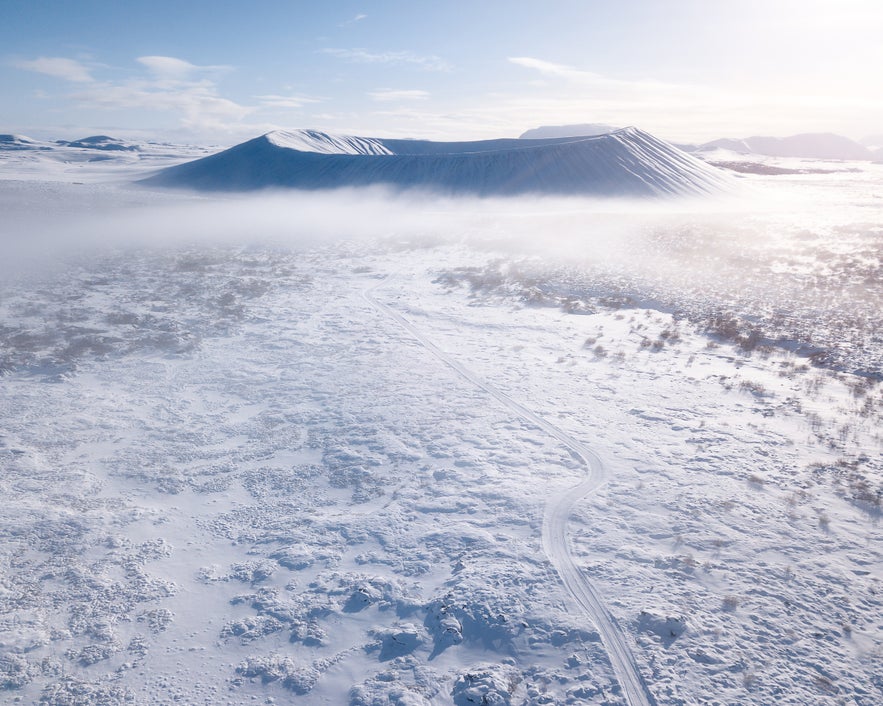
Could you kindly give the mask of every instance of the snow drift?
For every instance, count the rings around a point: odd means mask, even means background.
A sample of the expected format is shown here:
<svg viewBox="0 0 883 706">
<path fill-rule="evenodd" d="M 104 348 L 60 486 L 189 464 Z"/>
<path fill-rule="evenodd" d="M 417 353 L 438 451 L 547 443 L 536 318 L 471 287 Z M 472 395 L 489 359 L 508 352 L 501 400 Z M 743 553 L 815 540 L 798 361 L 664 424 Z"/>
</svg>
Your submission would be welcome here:
<svg viewBox="0 0 883 706">
<path fill-rule="evenodd" d="M 529 193 L 614 196 L 651 196 L 714 193 L 727 186 L 727 177 L 720 171 L 641 130 L 632 127 L 597 136 L 532 140 L 507 139 L 467 142 L 441 142 L 337 136 L 309 130 L 271 132 L 217 154 L 165 169 L 144 181 L 153 185 L 211 190 L 244 191 L 276 187 L 314 189 L 383 185 L 399 188 L 434 190 L 449 194 L 512 195 Z"/>
</svg>

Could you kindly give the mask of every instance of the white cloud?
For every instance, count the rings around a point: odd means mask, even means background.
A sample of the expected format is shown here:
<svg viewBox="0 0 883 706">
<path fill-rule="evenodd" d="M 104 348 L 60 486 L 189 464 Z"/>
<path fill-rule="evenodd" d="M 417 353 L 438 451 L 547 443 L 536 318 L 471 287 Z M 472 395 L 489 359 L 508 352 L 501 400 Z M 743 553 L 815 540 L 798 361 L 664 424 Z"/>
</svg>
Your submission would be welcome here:
<svg viewBox="0 0 883 706">
<path fill-rule="evenodd" d="M 509 62 L 520 66 L 538 71 L 544 74 L 572 79 L 594 79 L 601 78 L 596 74 L 583 71 L 570 66 L 531 57 L 508 57 Z"/>
<path fill-rule="evenodd" d="M 485 109 L 509 119 L 514 118 L 527 127 L 545 124 L 600 122 L 619 125 L 636 125 L 669 138 L 687 141 L 709 139 L 723 135 L 742 136 L 750 134 L 788 134 L 801 131 L 847 131 L 844 114 L 863 116 L 883 114 L 883 100 L 876 95 L 837 93 L 840 87 L 807 85 L 754 82 L 748 85 L 721 84 L 717 85 L 677 83 L 646 79 L 612 78 L 578 68 L 533 57 L 509 57 L 508 62 L 540 74 L 544 83 L 514 95 L 497 96 Z M 844 76 L 840 85 L 849 79 Z"/>
<path fill-rule="evenodd" d="M 200 74 L 228 70 L 228 66 L 198 66 L 181 59 L 165 56 L 143 56 L 135 60 L 149 70 L 147 77 L 111 82 L 98 82 L 91 79 L 74 78 L 81 75 L 75 72 L 67 76 L 70 80 L 89 81 L 89 85 L 70 95 L 82 108 L 112 110 L 128 110 L 152 111 L 176 115 L 183 127 L 193 130 L 225 131 L 248 115 L 254 112 L 256 108 L 242 105 L 218 95 L 217 84 L 209 77 L 200 78 Z"/>
<path fill-rule="evenodd" d="M 381 102 L 424 100 L 430 96 L 429 92 L 422 90 L 413 90 L 381 89 L 376 91 L 368 92 L 369 97 L 376 101 Z"/>
<path fill-rule="evenodd" d="M 352 25 L 357 23 L 367 18 L 369 16 L 366 14 L 360 13 L 347 20 L 339 25 L 340 27 L 344 27 Z"/>
<path fill-rule="evenodd" d="M 633 80 L 614 78 L 566 65 L 531 57 L 509 57 L 509 62 L 538 72 L 549 78 L 560 78 L 599 90 L 603 89 L 611 92 L 639 94 L 645 95 L 649 92 L 656 94 L 662 93 L 687 95 L 703 87 L 681 84 L 677 84 L 645 79 Z"/>
<path fill-rule="evenodd" d="M 517 95 L 499 97 L 498 102 L 508 104 L 511 115 L 520 117 L 529 126 L 575 122 L 603 122 L 622 126 L 635 125 L 651 130 L 660 127 L 666 132 L 681 138 L 701 128 L 701 120 L 719 124 L 721 115 L 735 115 L 743 106 L 752 104 L 752 97 L 712 86 L 672 83 L 649 79 L 628 79 L 614 78 L 570 66 L 532 57 L 510 57 L 508 62 L 539 73 L 546 79 L 545 83 Z M 562 90 L 562 81 L 567 87 Z"/>
<path fill-rule="evenodd" d="M 438 56 L 432 55 L 422 56 L 409 51 L 396 51 L 374 52 L 359 48 L 348 49 L 332 48 L 326 48 L 320 52 L 342 59 L 358 63 L 371 63 L 397 65 L 410 65 L 431 71 L 448 71 L 451 67 L 448 63 Z"/>
<path fill-rule="evenodd" d="M 167 56 L 145 56 L 137 58 L 137 61 L 146 67 L 155 75 L 162 78 L 183 80 L 198 72 L 229 70 L 231 67 L 218 65 L 214 66 L 198 66 L 184 60 Z"/>
<path fill-rule="evenodd" d="M 109 109 L 134 109 L 176 113 L 180 116 L 181 123 L 184 127 L 200 129 L 222 129 L 226 123 L 241 120 L 255 109 L 251 107 L 244 106 L 217 95 L 214 84 L 209 81 L 193 83 L 180 83 L 173 87 L 146 81 L 132 81 L 122 84 L 98 84 L 88 90 L 75 94 L 75 98 L 87 106 Z"/>
<path fill-rule="evenodd" d="M 260 101 L 262 106 L 272 108 L 276 108 L 297 109 L 309 104 L 321 103 L 325 99 L 298 95 L 282 96 L 284 95 L 261 95 L 255 97 Z"/>
<path fill-rule="evenodd" d="M 40 57 L 33 60 L 23 60 L 14 62 L 15 67 L 60 78 L 70 81 L 84 83 L 91 82 L 93 79 L 86 67 L 78 61 L 72 59 L 59 57 Z"/>
</svg>

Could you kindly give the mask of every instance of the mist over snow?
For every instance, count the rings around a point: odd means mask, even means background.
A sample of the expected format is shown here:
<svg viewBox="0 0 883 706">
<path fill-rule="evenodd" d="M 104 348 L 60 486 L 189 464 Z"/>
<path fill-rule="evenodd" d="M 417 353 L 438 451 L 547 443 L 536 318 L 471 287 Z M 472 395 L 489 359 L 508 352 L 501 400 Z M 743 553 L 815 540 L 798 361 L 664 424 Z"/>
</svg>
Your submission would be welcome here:
<svg viewBox="0 0 883 706">
<path fill-rule="evenodd" d="M 384 187 L 222 193 L 132 185 L 157 169 L 206 154 L 172 149 L 107 150 L 108 159 L 89 161 L 100 150 L 19 141 L 0 157 L 0 590 L 0 702 L 93 704 L 505 704 L 878 703 L 883 697 L 881 662 L 883 447 L 883 170 L 868 162 L 764 162 L 783 171 L 727 176 L 739 187 L 720 193 L 661 199 L 557 195 L 443 196 Z M 377 153 L 378 144 L 332 142 L 298 133 L 283 148 Z"/>
</svg>

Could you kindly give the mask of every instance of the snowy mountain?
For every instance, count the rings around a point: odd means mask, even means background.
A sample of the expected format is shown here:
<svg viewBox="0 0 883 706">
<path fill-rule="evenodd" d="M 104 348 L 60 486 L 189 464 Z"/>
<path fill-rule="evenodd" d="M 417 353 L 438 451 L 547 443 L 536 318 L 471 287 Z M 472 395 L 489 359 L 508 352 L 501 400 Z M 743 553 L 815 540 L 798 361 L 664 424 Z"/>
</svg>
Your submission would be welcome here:
<svg viewBox="0 0 883 706">
<path fill-rule="evenodd" d="M 600 136 L 535 140 L 504 139 L 470 142 L 443 142 L 330 135 L 315 131 L 271 132 L 217 154 L 163 170 L 145 181 L 153 185 L 211 190 L 244 191 L 275 187 L 315 189 L 376 185 L 433 190 L 451 194 L 506 195 L 529 193 L 629 196 L 648 196 L 709 193 L 725 188 L 728 180 L 721 172 L 641 130 L 631 127 Z"/>
<path fill-rule="evenodd" d="M 0 134 L 0 179 L 30 179 L 45 180 L 50 173 L 53 180 L 61 182 L 89 182 L 120 178 L 125 171 L 130 181 L 143 178 L 162 168 L 210 154 L 213 150 L 207 147 L 121 139 L 100 134 L 75 140 L 59 139 L 35 139 L 18 134 Z"/>
<path fill-rule="evenodd" d="M 72 141 L 59 141 L 59 143 L 70 147 L 97 150 L 120 151 L 139 151 L 140 147 L 136 144 L 126 142 L 122 140 L 104 135 L 96 135 Z"/>
<path fill-rule="evenodd" d="M 757 136 L 741 139 L 724 138 L 705 143 L 696 149 L 702 151 L 724 149 L 744 154 L 754 154 L 778 157 L 790 157 L 816 159 L 855 160 L 869 160 L 874 158 L 872 152 L 866 147 L 846 137 L 829 133 L 809 133 L 781 138 L 777 137 Z"/>
<path fill-rule="evenodd" d="M 39 150 L 52 149 L 48 146 L 23 135 L 13 134 L 0 134 L 0 151 L 5 150 Z"/>
<path fill-rule="evenodd" d="M 580 124 L 557 126 L 543 126 L 528 130 L 521 135 L 519 139 L 541 139 L 563 137 L 593 136 L 610 133 L 615 131 L 619 128 L 604 124 L 590 124 Z"/>
</svg>

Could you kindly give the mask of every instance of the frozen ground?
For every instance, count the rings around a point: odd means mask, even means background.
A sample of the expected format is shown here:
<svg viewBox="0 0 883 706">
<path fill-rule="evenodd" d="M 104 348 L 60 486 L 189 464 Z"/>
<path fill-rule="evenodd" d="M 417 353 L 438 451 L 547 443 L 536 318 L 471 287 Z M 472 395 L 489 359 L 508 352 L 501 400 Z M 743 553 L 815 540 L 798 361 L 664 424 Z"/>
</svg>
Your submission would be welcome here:
<svg viewBox="0 0 883 706">
<path fill-rule="evenodd" d="M 877 166 L 849 165 L 857 171 L 745 177 L 753 195 L 725 203 L 662 204 L 529 200 L 405 202 L 373 193 L 216 200 L 127 189 L 110 166 L 87 183 L 62 169 L 22 179 L 12 158 L 0 162 L 1 235 L 9 257 L 0 269 L 0 701 L 53 704 L 178 703 L 481 704 L 876 704 L 883 700 L 881 478 L 883 175 Z"/>
</svg>

